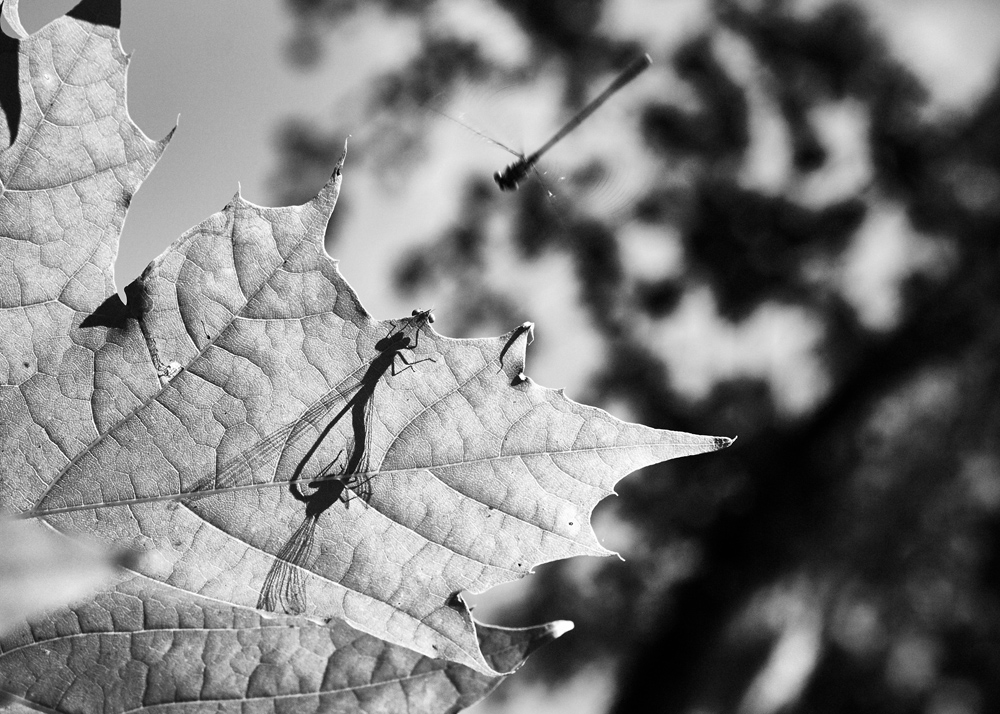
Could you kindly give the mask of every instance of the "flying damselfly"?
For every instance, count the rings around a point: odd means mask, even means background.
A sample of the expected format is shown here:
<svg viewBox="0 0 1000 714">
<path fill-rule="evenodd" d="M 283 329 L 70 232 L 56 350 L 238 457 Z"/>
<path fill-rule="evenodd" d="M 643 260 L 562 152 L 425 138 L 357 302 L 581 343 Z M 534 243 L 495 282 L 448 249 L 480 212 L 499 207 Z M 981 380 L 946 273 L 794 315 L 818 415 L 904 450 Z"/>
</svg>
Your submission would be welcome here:
<svg viewBox="0 0 1000 714">
<path fill-rule="evenodd" d="M 517 159 L 502 170 L 494 173 L 493 178 L 501 191 L 510 191 L 517 190 L 520 184 L 532 171 L 536 171 L 536 165 L 544 154 L 576 128 L 618 91 L 631 82 L 650 66 L 652 61 L 648 54 L 643 54 L 635 59 L 623 69 L 605 90 L 581 109 L 569 120 L 546 142 L 537 150 L 529 155 L 518 151 L 469 125 L 442 112 L 433 110 L 439 114 L 460 124 L 480 137 L 514 155 Z"/>
<path fill-rule="evenodd" d="M 518 160 L 510 164 L 502 171 L 495 172 L 493 177 L 501 191 L 517 190 L 520 182 L 532 171 L 540 158 L 559 141 L 576 128 L 611 97 L 615 93 L 633 80 L 650 66 L 652 61 L 648 54 L 644 54 L 634 60 L 623 70 L 604 91 L 580 110 L 541 147 L 533 153 L 527 156 L 495 141 L 498 145 L 518 157 Z"/>
</svg>

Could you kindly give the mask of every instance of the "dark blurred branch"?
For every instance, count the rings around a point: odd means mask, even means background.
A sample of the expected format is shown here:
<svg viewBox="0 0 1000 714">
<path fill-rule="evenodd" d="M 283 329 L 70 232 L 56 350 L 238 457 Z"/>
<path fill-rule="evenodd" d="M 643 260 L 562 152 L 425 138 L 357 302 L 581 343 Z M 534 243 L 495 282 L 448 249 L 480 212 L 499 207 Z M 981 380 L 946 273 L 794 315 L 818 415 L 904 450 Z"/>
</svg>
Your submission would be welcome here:
<svg viewBox="0 0 1000 714">
<path fill-rule="evenodd" d="M 982 286 L 998 284 L 995 264 L 980 263 L 958 274 L 940 288 L 915 297 L 906 321 L 886 337 L 874 337 L 859 351 L 829 397 L 808 420 L 794 424 L 711 457 L 732 461 L 731 470 L 752 473 L 751 493 L 742 502 L 740 512 L 721 513 L 704 539 L 704 562 L 711 565 L 673 591 L 672 603 L 650 629 L 648 639 L 626 665 L 613 711 L 622 713 L 639 711 L 686 712 L 698 688 L 700 669 L 734 617 L 761 586 L 808 567 L 814 553 L 823 544 L 837 490 L 857 459 L 856 454 L 846 452 L 874 405 L 928 367 L 956 359 L 973 346 L 988 327 L 995 333 L 999 304 L 984 301 Z"/>
</svg>

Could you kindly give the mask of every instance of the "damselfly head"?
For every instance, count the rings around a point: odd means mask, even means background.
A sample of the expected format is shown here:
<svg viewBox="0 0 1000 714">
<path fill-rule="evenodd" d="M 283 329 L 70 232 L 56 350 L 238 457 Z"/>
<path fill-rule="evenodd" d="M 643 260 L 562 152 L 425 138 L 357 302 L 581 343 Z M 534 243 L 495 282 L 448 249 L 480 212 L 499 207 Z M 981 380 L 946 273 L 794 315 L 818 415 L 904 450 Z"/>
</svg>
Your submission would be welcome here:
<svg viewBox="0 0 1000 714">
<path fill-rule="evenodd" d="M 431 309 L 421 310 L 415 309 L 411 311 L 411 317 L 423 318 L 426 322 L 431 323 L 435 322 L 435 318 L 433 314 L 432 315 L 433 308 L 429 308 Z"/>
<path fill-rule="evenodd" d="M 527 158 L 523 157 L 517 161 L 510 164 L 501 172 L 494 173 L 494 179 L 501 191 L 516 191 L 519 187 L 520 182 L 524 181 L 529 173 L 534 167 L 534 157 Z"/>
<path fill-rule="evenodd" d="M 510 180 L 509 173 L 510 166 L 502 172 L 498 171 L 494 173 L 493 178 L 501 191 L 513 191 L 518 189 L 518 183 Z"/>
</svg>

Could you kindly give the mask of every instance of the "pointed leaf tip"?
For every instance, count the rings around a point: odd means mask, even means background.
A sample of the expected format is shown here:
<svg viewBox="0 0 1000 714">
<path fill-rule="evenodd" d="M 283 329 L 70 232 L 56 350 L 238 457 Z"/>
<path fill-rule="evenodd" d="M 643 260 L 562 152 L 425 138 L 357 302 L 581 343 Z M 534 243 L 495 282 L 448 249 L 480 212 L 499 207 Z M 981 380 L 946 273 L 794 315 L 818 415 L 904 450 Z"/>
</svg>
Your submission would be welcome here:
<svg viewBox="0 0 1000 714">
<path fill-rule="evenodd" d="M 557 639 L 563 635 L 571 631 L 576 627 L 573 621 L 565 620 L 559 620 L 548 623 L 548 630 L 552 640 Z"/>
<path fill-rule="evenodd" d="M 574 628 L 573 621 L 560 620 L 523 628 L 510 628 L 478 623 L 478 635 L 483 654 L 498 674 L 502 677 L 512 673 L 521 667 L 531 654 Z"/>
<path fill-rule="evenodd" d="M 2 15 L 19 40 L 23 40 L 28 39 L 29 34 L 23 26 L 19 17 L 18 4 L 18 0 L 8 0 L 0 2 Z"/>
<path fill-rule="evenodd" d="M 333 177 L 341 175 L 344 164 L 345 164 L 347 153 L 348 142 L 351 137 L 350 133 L 345 139 L 343 151 L 334 168 L 332 175 Z"/>
</svg>

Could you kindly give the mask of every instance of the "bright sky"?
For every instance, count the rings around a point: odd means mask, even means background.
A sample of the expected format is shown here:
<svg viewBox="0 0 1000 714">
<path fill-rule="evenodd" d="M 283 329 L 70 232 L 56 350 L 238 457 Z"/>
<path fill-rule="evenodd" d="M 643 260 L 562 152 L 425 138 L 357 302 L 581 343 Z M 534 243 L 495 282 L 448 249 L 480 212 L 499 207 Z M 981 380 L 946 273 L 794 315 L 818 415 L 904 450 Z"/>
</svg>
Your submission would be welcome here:
<svg viewBox="0 0 1000 714">
<path fill-rule="evenodd" d="M 277 163 L 274 140 L 279 122 L 291 116 L 314 117 L 324 125 L 346 115 L 357 155 L 383 140 L 352 98 L 359 96 L 374 72 L 402 61 L 416 45 L 411 27 L 404 21 L 389 21 L 371 11 L 345 24 L 326 44 L 323 64 L 305 74 L 289 66 L 283 50 L 293 28 L 282 3 L 271 0 L 173 0 L 169 3 L 131 0 L 123 8 L 123 45 L 133 56 L 128 78 L 131 116 L 150 137 L 167 134 L 179 115 L 179 128 L 163 158 L 134 199 L 126 224 L 116 274 L 120 289 L 185 230 L 224 206 L 241 186 L 245 199 L 270 205 L 269 179 Z M 373 315 L 384 318 L 408 314 L 414 306 L 393 292 L 388 270 L 402 248 L 422 243 L 458 208 L 458 190 L 468 171 L 492 172 L 509 158 L 443 123 L 435 128 L 430 156 L 418 176 L 395 192 L 348 158 L 343 193 L 352 208 L 335 252 L 343 271 Z M 895 52 L 912 63 L 934 91 L 938 106 L 946 109 L 980 93 L 994 75 L 1000 44 L 1000 4 L 992 0 L 871 0 L 867 4 L 890 37 Z M 700 325 L 685 332 L 655 326 L 674 340 L 667 354 L 693 395 L 705 389 L 714 378 L 736 373 L 791 375 L 786 402 L 808 406 L 810 399 L 801 386 L 816 369 L 806 363 L 811 344 L 800 332 L 801 316 L 789 313 L 787 328 L 793 334 L 782 355 L 771 356 L 783 329 L 782 316 L 759 316 L 760 347 L 755 354 L 732 348 L 734 338 L 752 334 L 721 323 L 711 304 L 690 298 L 685 315 Z M 550 277 L 570 271 L 569 265 L 556 256 L 546 264 L 516 276 L 517 292 L 537 326 L 540 339 L 531 356 L 531 375 L 542 384 L 568 387 L 573 395 L 602 358 L 569 284 Z M 668 47 L 703 25 L 707 17 L 706 0 L 621 0 L 611 5 L 604 24 L 625 36 L 639 37 L 654 51 L 655 67 L 628 90 L 637 97 L 644 93 L 641 83 L 662 81 Z M 446 3 L 440 21 L 486 39 L 493 54 L 517 56 L 524 46 L 512 32 L 497 32 L 500 17 L 486 0 Z M 780 126 L 758 111 L 754 150 L 745 169 L 749 183 L 779 184 L 785 177 Z M 516 98 L 532 110 L 523 117 L 529 144 L 552 130 L 558 118 L 542 98 L 556 95 L 559 85 L 542 86 L 535 97 Z M 856 300 L 891 307 L 897 276 L 878 275 L 878 262 L 867 260 L 848 268 L 850 275 L 882 290 Z M 71 0 L 54 0 L 44 3 L 22 3 L 25 23 L 30 31 L 74 4 Z M 849 190 L 866 158 L 847 156 L 824 180 Z M 847 139 L 865 128 L 847 107 L 831 107 L 829 126 Z M 705 352 L 727 355 L 721 362 L 697 374 L 689 358 L 693 341 Z M 566 151 L 586 151 L 588 132 L 567 138 Z M 448 333 L 448 312 L 439 305 L 439 330 Z M 827 0 L 797 0 L 804 9 L 824 4 Z M 621 107 L 606 107 L 589 121 L 595 122 Z M 804 364 L 804 371 L 787 371 L 787 365 Z M 589 136 L 607 135 L 596 128 Z"/>
</svg>

